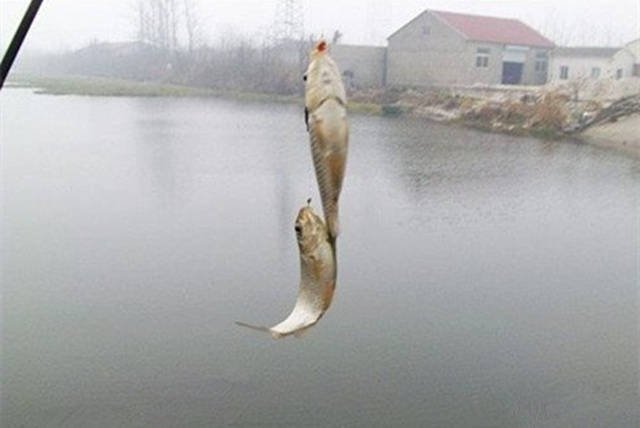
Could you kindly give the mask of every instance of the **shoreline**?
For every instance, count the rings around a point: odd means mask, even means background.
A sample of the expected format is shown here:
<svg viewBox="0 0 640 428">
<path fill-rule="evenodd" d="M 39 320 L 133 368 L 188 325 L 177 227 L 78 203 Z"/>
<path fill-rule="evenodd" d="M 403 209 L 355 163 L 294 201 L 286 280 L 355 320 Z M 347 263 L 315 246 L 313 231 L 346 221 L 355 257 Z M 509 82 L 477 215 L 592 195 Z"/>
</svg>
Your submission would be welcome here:
<svg viewBox="0 0 640 428">
<path fill-rule="evenodd" d="M 453 126 L 461 126 L 485 132 L 550 140 L 568 139 L 622 152 L 640 158 L 640 138 L 635 130 L 640 128 L 640 113 L 620 118 L 614 122 L 601 123 L 580 132 L 567 131 L 553 122 L 558 113 L 554 108 L 558 95 L 548 101 L 543 98 L 532 106 L 510 101 L 497 103 L 482 99 L 448 94 L 444 91 L 421 96 L 414 92 L 409 92 L 409 96 L 386 99 L 382 97 L 369 97 L 355 93 L 347 107 L 350 112 L 369 115 L 390 117 L 411 116 Z M 144 82 L 106 77 L 96 77 L 72 75 L 59 76 L 25 75 L 16 74 L 8 81 L 6 87 L 33 89 L 36 94 L 120 97 L 133 97 L 218 98 L 250 102 L 266 102 L 303 104 L 303 95 L 282 95 L 269 93 L 230 91 L 157 82 Z M 544 119 L 532 125 L 531 114 L 542 115 Z"/>
<path fill-rule="evenodd" d="M 608 122 L 589 127 L 577 136 L 579 141 L 596 146 L 615 150 L 640 159 L 640 113 L 636 113 L 628 116 L 623 117 L 613 122 Z"/>
<path fill-rule="evenodd" d="M 240 101 L 303 104 L 303 97 L 299 95 L 284 95 L 268 93 L 239 91 L 229 91 L 159 82 L 137 81 L 106 77 L 79 76 L 75 75 L 55 76 L 15 75 L 8 80 L 5 87 L 33 89 L 35 94 L 50 95 L 71 95 L 95 97 L 158 97 L 181 98 L 215 98 L 230 99 Z M 374 103 L 354 102 L 348 102 L 349 111 L 365 114 L 376 115 L 382 114 L 382 107 Z"/>
</svg>

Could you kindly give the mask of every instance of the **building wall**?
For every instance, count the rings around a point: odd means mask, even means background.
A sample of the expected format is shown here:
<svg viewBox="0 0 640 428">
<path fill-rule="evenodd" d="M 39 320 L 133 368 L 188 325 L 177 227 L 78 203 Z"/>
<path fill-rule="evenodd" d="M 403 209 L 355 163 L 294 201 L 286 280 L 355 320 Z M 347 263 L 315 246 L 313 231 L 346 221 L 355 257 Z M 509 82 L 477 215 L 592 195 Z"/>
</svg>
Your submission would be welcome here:
<svg viewBox="0 0 640 428">
<path fill-rule="evenodd" d="M 427 12 L 418 16 L 388 39 L 387 66 L 387 84 L 391 86 L 422 86 L 465 83 L 468 79 L 466 73 L 470 68 L 475 57 L 468 59 L 468 46 L 463 36 L 451 27 Z"/>
<path fill-rule="evenodd" d="M 615 73 L 612 69 L 611 59 L 606 57 L 597 57 L 563 56 L 552 53 L 549 72 L 549 82 L 561 82 L 565 79 L 560 79 L 560 71 L 562 66 L 569 66 L 568 76 L 568 80 L 584 78 L 591 78 L 591 69 L 595 67 L 600 67 L 600 78 L 615 78 Z"/>
<path fill-rule="evenodd" d="M 528 51 L 523 73 L 523 85 L 543 85 L 547 83 L 551 69 L 550 70 L 551 50 L 544 48 L 537 48 L 533 47 Z M 543 70 L 536 70 L 536 63 L 539 59 L 535 56 L 539 53 L 546 55 L 546 68 Z"/>
<path fill-rule="evenodd" d="M 488 84 L 500 84 L 502 77 L 502 71 L 503 45 L 490 43 L 469 41 L 466 44 L 465 54 L 459 59 L 459 66 L 463 76 L 458 83 L 463 84 L 473 84 L 477 83 Z M 488 67 L 476 67 L 476 60 L 478 49 L 489 49 L 488 62 Z"/>
<path fill-rule="evenodd" d="M 622 78 L 632 77 L 633 73 L 635 59 L 631 52 L 627 50 L 623 49 L 614 55 L 614 56 L 610 62 L 611 64 L 611 72 L 612 76 L 615 76 L 617 70 L 622 70 Z"/>
<path fill-rule="evenodd" d="M 339 69 L 343 75 L 343 79 L 347 87 L 356 88 L 361 88 L 380 87 L 384 86 L 384 77 L 386 58 L 386 47 L 344 45 L 338 44 L 330 46 L 330 55 L 338 65 Z"/>
<path fill-rule="evenodd" d="M 633 57 L 634 64 L 632 70 L 632 76 L 636 77 L 640 77 L 640 39 L 636 39 L 625 46 L 625 50 L 627 50 Z"/>
<path fill-rule="evenodd" d="M 624 50 L 628 51 L 634 58 L 636 64 L 640 63 L 640 39 L 636 39 L 628 43 L 624 48 Z"/>
</svg>

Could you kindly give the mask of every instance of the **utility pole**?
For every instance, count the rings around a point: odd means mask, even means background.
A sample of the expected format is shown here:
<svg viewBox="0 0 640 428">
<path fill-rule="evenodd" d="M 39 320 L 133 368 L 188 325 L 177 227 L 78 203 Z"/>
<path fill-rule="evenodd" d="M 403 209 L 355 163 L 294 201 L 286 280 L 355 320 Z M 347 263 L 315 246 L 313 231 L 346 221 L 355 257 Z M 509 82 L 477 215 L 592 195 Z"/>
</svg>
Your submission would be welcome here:
<svg viewBox="0 0 640 428">
<path fill-rule="evenodd" d="M 273 38 L 275 43 L 281 43 L 286 40 L 301 40 L 304 35 L 304 19 L 303 8 L 300 0 L 278 0 L 273 27 Z"/>
</svg>

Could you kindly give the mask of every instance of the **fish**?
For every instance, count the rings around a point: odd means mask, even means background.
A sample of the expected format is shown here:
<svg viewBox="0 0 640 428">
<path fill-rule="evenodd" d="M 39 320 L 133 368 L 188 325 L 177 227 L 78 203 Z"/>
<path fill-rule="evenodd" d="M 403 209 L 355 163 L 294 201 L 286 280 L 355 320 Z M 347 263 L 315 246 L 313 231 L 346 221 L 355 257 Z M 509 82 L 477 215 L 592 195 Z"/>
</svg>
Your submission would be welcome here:
<svg viewBox="0 0 640 428">
<path fill-rule="evenodd" d="M 349 133 L 346 106 L 346 95 L 342 79 L 337 65 L 329 55 L 326 41 L 321 40 L 315 44 L 310 54 L 310 62 L 304 75 L 305 85 L 305 120 L 310 138 L 311 152 L 325 219 L 330 238 L 335 248 L 335 241 L 339 233 L 338 205 L 345 172 L 348 147 Z"/>
<path fill-rule="evenodd" d="M 271 327 L 258 326 L 237 321 L 236 325 L 270 333 L 273 338 L 277 339 L 292 335 L 300 337 L 320 320 L 331 304 L 336 284 L 336 270 L 335 259 L 327 228 L 323 221 L 308 204 L 299 210 L 294 227 L 298 244 L 300 263 L 300 279 L 297 297 L 293 310 L 285 320 Z"/>
</svg>

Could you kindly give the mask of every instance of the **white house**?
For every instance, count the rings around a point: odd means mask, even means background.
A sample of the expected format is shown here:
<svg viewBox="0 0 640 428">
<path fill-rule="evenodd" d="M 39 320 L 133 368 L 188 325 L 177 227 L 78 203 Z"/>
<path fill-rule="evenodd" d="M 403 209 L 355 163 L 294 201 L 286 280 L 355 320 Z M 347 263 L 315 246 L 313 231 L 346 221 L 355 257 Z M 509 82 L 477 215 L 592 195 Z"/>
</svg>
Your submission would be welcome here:
<svg viewBox="0 0 640 428">
<path fill-rule="evenodd" d="M 612 65 L 616 71 L 616 75 L 620 75 L 621 77 L 640 76 L 640 39 L 637 39 L 627 44 L 615 54 L 612 60 Z"/>
<path fill-rule="evenodd" d="M 550 63 L 549 78 L 549 82 L 559 82 L 570 80 L 585 78 L 597 79 L 602 78 L 621 78 L 615 74 L 616 70 L 614 64 L 614 56 L 621 51 L 621 48 L 611 47 L 557 47 L 552 51 Z M 621 57 L 619 61 L 624 61 Z"/>
<path fill-rule="evenodd" d="M 608 78 L 609 79 L 618 80 L 640 75 L 640 38 L 620 47 L 558 47 L 552 51 L 550 65 L 549 82 L 559 83 L 563 81 L 583 78 L 596 79 Z"/>
</svg>

